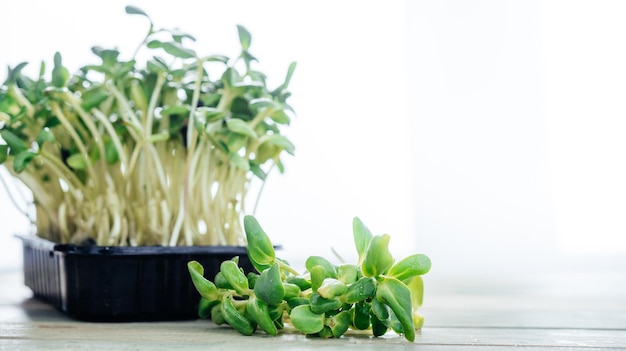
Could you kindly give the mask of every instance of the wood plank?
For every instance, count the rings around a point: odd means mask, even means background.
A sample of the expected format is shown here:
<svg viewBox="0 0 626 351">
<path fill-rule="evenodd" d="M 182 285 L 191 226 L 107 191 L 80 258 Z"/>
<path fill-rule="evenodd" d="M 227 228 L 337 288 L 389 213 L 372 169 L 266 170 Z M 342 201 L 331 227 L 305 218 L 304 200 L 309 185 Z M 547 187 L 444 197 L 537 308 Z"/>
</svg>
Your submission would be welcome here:
<svg viewBox="0 0 626 351">
<path fill-rule="evenodd" d="M 261 331 L 250 337 L 243 336 L 227 326 L 217 326 L 208 321 L 141 323 L 88 323 L 65 320 L 59 321 L 14 324 L 6 323 L 0 324 L 0 347 L 14 345 L 19 342 L 23 346 L 36 346 L 45 343 L 49 345 L 68 345 L 86 346 L 91 343 L 105 347 L 122 347 L 126 345 L 161 346 L 175 349 L 184 346 L 190 349 L 196 346 L 205 345 L 226 344 L 233 349 L 253 346 L 259 349 L 283 349 L 296 346 L 324 347 L 371 350 L 383 348 L 392 350 L 410 348 L 427 345 L 440 346 L 494 347 L 504 349 L 508 347 L 563 348 L 587 348 L 626 349 L 626 330 L 549 329 L 487 328 L 425 328 L 418 334 L 414 343 L 410 343 L 400 336 L 391 333 L 380 339 L 361 334 L 351 333 L 339 340 L 335 339 L 327 340 L 306 337 L 298 333 L 282 333 L 276 338 L 267 336 Z"/>
<path fill-rule="evenodd" d="M 571 280 L 554 285 L 549 282 L 534 282 L 520 279 L 509 281 L 486 278 L 482 282 L 474 280 L 472 284 L 462 281 L 445 279 L 428 281 L 426 301 L 422 312 L 426 317 L 426 325 L 413 344 L 392 333 L 378 339 L 353 332 L 340 339 L 323 340 L 318 338 L 308 338 L 298 333 L 283 333 L 274 339 L 260 332 L 251 337 L 242 336 L 228 326 L 217 326 L 209 321 L 160 322 L 140 323 L 87 323 L 73 320 L 41 301 L 30 298 L 30 292 L 21 285 L 20 276 L 16 274 L 0 274 L 2 285 L 0 292 L 0 349 L 31 349 L 64 350 L 71 349 L 116 350 L 120 351 L 141 349 L 162 350 L 182 350 L 205 349 L 226 350 L 251 349 L 255 351 L 308 350 L 422 350 L 520 350 L 626 350 L 626 285 L 621 280 L 609 279 Z M 575 289 L 580 282 L 587 284 Z"/>
</svg>

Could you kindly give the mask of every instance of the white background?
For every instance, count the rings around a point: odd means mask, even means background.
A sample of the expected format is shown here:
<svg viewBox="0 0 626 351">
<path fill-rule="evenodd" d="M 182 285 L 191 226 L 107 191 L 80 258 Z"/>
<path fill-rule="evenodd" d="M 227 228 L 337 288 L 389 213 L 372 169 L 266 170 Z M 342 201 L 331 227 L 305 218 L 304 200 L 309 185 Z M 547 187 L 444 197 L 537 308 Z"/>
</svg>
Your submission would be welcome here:
<svg viewBox="0 0 626 351">
<path fill-rule="evenodd" d="M 196 36 L 198 53 L 237 55 L 236 23 L 246 26 L 253 36 L 251 51 L 260 61 L 259 67 L 277 86 L 282 80 L 290 61 L 299 62 L 291 87 L 296 117 L 288 133 L 296 145 L 296 157 L 285 159 L 287 173 L 270 176 L 257 216 L 274 241 L 284 246 L 283 256 L 297 260 L 300 254 L 330 255 L 332 245 L 347 259 L 353 258 L 351 220 L 358 215 L 376 234 L 390 232 L 392 251 L 398 256 L 416 252 L 426 253 L 434 260 L 433 274 L 534 268 L 584 254 L 595 259 L 617 257 L 626 253 L 626 137 L 626 107 L 623 102 L 626 95 L 626 4 L 618 1 L 262 1 L 178 1 L 164 5 L 144 0 L 131 3 L 117 0 L 102 2 L 24 0 L 0 3 L 0 68 L 29 60 L 32 73 L 42 59 L 50 64 L 55 51 L 62 52 L 67 67 L 76 68 L 93 59 L 89 49 L 94 45 L 116 47 L 128 55 L 141 39 L 147 23 L 141 18 L 124 14 L 124 5 L 134 4 L 149 13 L 158 27 L 177 27 Z M 12 235 L 31 230 L 0 190 L 0 268 L 20 266 L 19 244 Z"/>
</svg>

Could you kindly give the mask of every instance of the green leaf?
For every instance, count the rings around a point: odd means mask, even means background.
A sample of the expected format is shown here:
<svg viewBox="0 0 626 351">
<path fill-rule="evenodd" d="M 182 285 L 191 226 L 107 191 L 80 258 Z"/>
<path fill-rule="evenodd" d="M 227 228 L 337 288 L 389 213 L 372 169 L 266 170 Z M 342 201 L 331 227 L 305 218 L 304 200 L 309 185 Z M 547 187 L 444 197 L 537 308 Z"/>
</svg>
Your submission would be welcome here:
<svg viewBox="0 0 626 351">
<path fill-rule="evenodd" d="M 189 106 L 187 105 L 166 105 L 161 112 L 161 115 L 187 115 L 189 112 Z"/>
<path fill-rule="evenodd" d="M 149 41 L 146 45 L 147 48 L 154 49 L 162 48 L 163 46 L 163 42 L 159 40 L 154 39 L 154 40 Z"/>
<path fill-rule="evenodd" d="M 85 157 L 80 153 L 76 153 L 71 155 L 66 159 L 67 164 L 72 168 L 76 170 L 83 170 L 87 168 L 87 163 L 88 161 L 86 157 Z"/>
<path fill-rule="evenodd" d="M 36 140 L 40 148 L 45 142 L 51 142 L 51 143 L 55 142 L 55 138 L 53 133 L 51 132 L 49 128 L 44 128 L 39 131 Z"/>
<path fill-rule="evenodd" d="M 322 282 L 322 284 L 318 287 L 317 292 L 323 297 L 327 299 L 331 299 L 341 295 L 346 292 L 347 288 L 345 284 L 338 280 L 334 278 L 325 278 Z"/>
<path fill-rule="evenodd" d="M 369 304 L 364 302 L 356 303 L 352 309 L 350 309 L 352 324 L 356 329 L 360 330 L 364 330 L 370 327 L 370 309 Z"/>
<path fill-rule="evenodd" d="M 270 240 L 254 216 L 250 215 L 244 215 L 244 228 L 247 240 L 247 252 L 251 262 L 256 269 L 260 272 L 273 266 L 276 262 L 275 250 Z"/>
<path fill-rule="evenodd" d="M 151 60 L 147 61 L 147 67 L 148 71 L 152 73 L 167 72 L 169 71 L 169 67 L 167 65 L 162 59 L 155 57 Z"/>
<path fill-rule="evenodd" d="M 7 159 L 9 150 L 8 145 L 4 144 L 0 144 L 0 164 L 3 164 L 6 160 Z"/>
<path fill-rule="evenodd" d="M 85 91 L 82 95 L 82 101 L 81 106 L 83 110 L 88 111 L 97 106 L 98 106 L 108 98 L 109 94 L 107 90 L 106 90 L 99 87 Z"/>
<path fill-rule="evenodd" d="M 364 259 L 371 240 L 373 236 L 369 229 L 365 225 L 357 216 L 353 220 L 353 232 L 354 240 L 356 247 L 358 255 L 358 265 L 362 264 Z"/>
<path fill-rule="evenodd" d="M 378 299 L 372 299 L 371 302 L 371 310 L 372 314 L 376 316 L 381 322 L 386 323 L 390 317 L 389 311 L 389 307 L 382 302 Z"/>
<path fill-rule="evenodd" d="M 228 63 L 229 59 L 227 56 L 221 55 L 212 55 L 205 57 L 203 60 L 207 62 L 220 62 L 225 64 Z"/>
<path fill-rule="evenodd" d="M 300 305 L 295 307 L 291 310 L 290 317 L 292 323 L 294 327 L 300 331 L 305 334 L 314 334 L 320 332 L 324 327 L 324 315 L 313 313 L 309 305 Z"/>
<path fill-rule="evenodd" d="M 266 138 L 266 142 L 273 145 L 277 146 L 283 149 L 290 154 L 294 154 L 295 150 L 295 146 L 285 137 L 281 135 L 277 134 L 273 134 Z"/>
<path fill-rule="evenodd" d="M 404 327 L 392 309 L 390 312 L 390 318 L 388 322 L 389 325 L 391 329 L 400 335 L 404 334 Z"/>
<path fill-rule="evenodd" d="M 211 308 L 215 306 L 217 302 L 218 301 L 210 301 L 207 299 L 203 297 L 201 297 L 198 306 L 198 315 L 201 319 L 205 319 L 209 317 L 211 312 Z"/>
<path fill-rule="evenodd" d="M 423 301 L 423 280 L 421 276 L 415 276 L 407 283 L 405 283 L 409 289 L 411 293 L 412 306 L 414 312 L 418 310 L 422 305 Z"/>
<path fill-rule="evenodd" d="M 268 334 L 273 336 L 277 336 L 277 329 L 275 324 L 270 315 L 270 312 L 268 306 L 265 302 L 258 299 L 252 295 L 248 302 L 247 306 L 246 311 L 259 326 Z"/>
<path fill-rule="evenodd" d="M 403 333 L 406 339 L 410 341 L 414 341 L 415 335 L 415 331 L 412 313 L 413 313 L 412 306 L 411 293 L 408 287 L 403 283 L 395 278 L 387 277 L 380 282 L 375 297 L 385 304 L 389 306 L 401 324 L 403 329 Z"/>
<path fill-rule="evenodd" d="M 69 72 L 66 68 L 62 66 L 62 58 L 60 53 L 56 52 L 54 56 L 54 67 L 52 73 L 52 85 L 59 88 L 65 87 L 69 78 Z"/>
<path fill-rule="evenodd" d="M 217 292 L 216 286 L 210 281 L 204 278 L 204 268 L 199 262 L 195 261 L 190 261 L 187 265 L 192 281 L 196 289 L 201 296 L 205 299 L 210 302 L 217 300 L 219 296 Z"/>
<path fill-rule="evenodd" d="M 342 264 L 337 267 L 337 278 L 342 282 L 347 285 L 352 284 L 356 282 L 358 277 L 358 269 L 356 265 L 352 264 Z"/>
<path fill-rule="evenodd" d="M 197 57 L 195 51 L 191 49 L 185 48 L 180 44 L 176 42 L 163 42 L 162 47 L 166 52 L 175 57 L 186 59 L 193 58 Z"/>
<path fill-rule="evenodd" d="M 263 181 L 266 179 L 267 175 L 265 171 L 255 162 L 250 162 L 250 171 L 256 176 Z"/>
<path fill-rule="evenodd" d="M 134 6 L 129 5 L 125 7 L 125 11 L 127 14 L 136 15 L 140 15 L 145 17 L 149 19 L 150 18 L 146 12 L 135 6 Z"/>
<path fill-rule="evenodd" d="M 113 141 L 109 140 L 105 140 L 104 142 L 105 152 L 105 157 L 107 164 L 115 164 L 119 159 L 119 157 L 117 149 L 114 144 Z"/>
<path fill-rule="evenodd" d="M 327 277 L 333 278 L 337 278 L 337 273 L 335 265 L 323 257 L 319 256 L 309 256 L 305 262 L 305 266 L 307 270 L 312 271 L 313 267 L 318 266 L 322 266 L 325 270 Z"/>
<path fill-rule="evenodd" d="M 119 63 L 118 60 L 120 53 L 117 49 L 105 49 L 99 46 L 95 46 L 91 49 L 94 54 L 102 59 L 102 67 L 87 66 L 91 69 L 104 72 L 110 72 L 112 68 L 113 68 Z"/>
<path fill-rule="evenodd" d="M 221 271 L 217 272 L 214 278 L 214 282 L 217 288 L 221 289 L 234 290 L 234 289 L 230 284 Z"/>
<path fill-rule="evenodd" d="M 378 235 L 373 237 L 367 250 L 362 266 L 362 271 L 365 276 L 372 277 L 376 277 L 387 273 L 395 261 L 389 251 L 388 246 L 390 237 L 387 233 L 383 235 Z"/>
<path fill-rule="evenodd" d="M 381 321 L 377 316 L 372 313 L 371 312 L 370 317 L 372 329 L 372 333 L 375 337 L 382 336 L 387 333 L 388 329 L 388 327 L 385 322 Z"/>
<path fill-rule="evenodd" d="M 291 120 L 289 116 L 283 111 L 285 110 L 277 110 L 271 114 L 270 117 L 273 121 L 279 124 L 288 125 L 290 124 Z"/>
<path fill-rule="evenodd" d="M 248 295 L 250 291 L 249 290 L 248 281 L 246 276 L 241 270 L 235 262 L 231 260 L 227 260 L 222 262 L 220 266 L 220 271 L 228 282 L 231 287 L 240 295 Z"/>
<path fill-rule="evenodd" d="M 249 49 L 251 42 L 251 35 L 249 31 L 241 25 L 237 25 L 237 27 L 239 38 L 243 52 Z"/>
<path fill-rule="evenodd" d="M 196 40 L 196 38 L 192 35 L 181 31 L 177 29 L 175 29 L 170 31 L 172 37 L 176 42 L 181 43 L 184 38 L 188 39 L 195 42 Z"/>
<path fill-rule="evenodd" d="M 296 62 L 291 62 L 293 63 L 290 63 L 286 77 L 284 82 L 282 86 L 283 89 L 287 88 L 291 80 L 297 64 Z"/>
<path fill-rule="evenodd" d="M 285 169 L 284 170 L 284 165 L 281 161 L 280 159 L 276 160 L 275 161 L 276 167 L 277 167 L 280 173 L 284 173 Z"/>
<path fill-rule="evenodd" d="M 284 282 L 282 283 L 284 290 L 284 298 L 282 299 L 287 300 L 299 296 L 301 292 L 301 290 L 298 285 L 290 283 Z"/>
<path fill-rule="evenodd" d="M 224 118 L 225 114 L 224 112 L 216 108 L 212 107 L 200 107 L 195 111 L 203 117 L 206 123 L 211 123 L 219 120 Z"/>
<path fill-rule="evenodd" d="M 415 330 L 418 330 L 422 328 L 424 321 L 424 317 L 420 314 L 416 312 L 413 313 L 413 318 L 414 326 Z"/>
<path fill-rule="evenodd" d="M 316 334 L 318 336 L 321 338 L 326 339 L 334 337 L 332 330 L 328 325 L 324 325 L 323 329 Z"/>
<path fill-rule="evenodd" d="M 287 302 L 288 306 L 293 309 L 295 307 L 301 305 L 309 305 L 310 301 L 309 298 L 303 297 L 294 297 L 287 300 Z"/>
<path fill-rule="evenodd" d="M 37 154 L 33 152 L 28 150 L 24 150 L 16 155 L 13 161 L 13 166 L 14 170 L 16 173 L 20 173 L 29 165 L 32 160 Z"/>
<path fill-rule="evenodd" d="M 252 81 L 245 81 L 241 82 L 238 82 L 234 84 L 234 87 L 238 88 L 253 89 L 263 88 L 264 86 L 262 82 Z"/>
<path fill-rule="evenodd" d="M 136 109 L 143 111 L 147 111 L 148 107 L 148 97 L 144 89 L 142 80 L 137 79 L 133 79 L 130 84 L 130 96 L 133 103 Z"/>
<path fill-rule="evenodd" d="M 342 307 L 342 303 L 339 299 L 331 298 L 325 298 L 318 293 L 316 291 L 310 295 L 309 299 L 310 303 L 311 311 L 318 314 L 322 314 L 330 311 L 337 310 Z"/>
<path fill-rule="evenodd" d="M 261 272 L 260 276 L 257 280 L 254 288 L 254 292 L 257 297 L 269 305 L 279 305 L 283 300 L 285 293 L 280 274 L 280 268 L 278 263 L 275 263 L 272 267 Z"/>
<path fill-rule="evenodd" d="M 223 314 L 222 303 L 219 303 L 211 308 L 210 315 L 211 320 L 217 325 L 221 325 L 225 323 L 226 323 L 226 321 Z"/>
<path fill-rule="evenodd" d="M 246 122 L 240 119 L 234 118 L 226 120 L 227 128 L 233 132 L 236 133 L 248 136 L 254 139 L 258 137 L 256 133 L 252 127 Z"/>
<path fill-rule="evenodd" d="M 278 106 L 272 99 L 268 98 L 257 98 L 256 99 L 252 99 L 249 103 L 251 108 L 257 109 L 266 108 L 273 108 L 277 110 Z"/>
<path fill-rule="evenodd" d="M 247 160 L 235 152 L 230 152 L 229 154 L 229 158 L 232 163 L 237 167 L 245 171 L 247 171 L 251 168 Z"/>
<path fill-rule="evenodd" d="M 242 51 L 241 55 L 240 55 L 244 60 L 247 63 L 254 61 L 258 61 L 256 57 L 255 57 L 248 51 Z"/>
<path fill-rule="evenodd" d="M 346 292 L 342 297 L 343 302 L 350 304 L 365 300 L 370 298 L 374 296 L 376 291 L 376 284 L 373 278 L 363 277 L 356 282 L 348 287 Z"/>
<path fill-rule="evenodd" d="M 309 269 L 308 268 L 310 275 L 311 283 L 311 287 L 313 292 L 317 292 L 318 288 L 322 285 L 323 281 L 327 276 L 328 274 L 323 266 L 319 265 L 316 265 Z"/>
<path fill-rule="evenodd" d="M 338 338 L 344 334 L 347 331 L 351 324 L 351 317 L 349 311 L 343 311 L 329 318 L 324 323 L 331 328 L 333 336 L 336 338 Z"/>
<path fill-rule="evenodd" d="M 274 145 L 269 143 L 263 142 L 258 148 L 256 152 L 255 159 L 256 164 L 262 164 L 268 161 L 273 159 L 279 155 L 282 149 Z"/>
<path fill-rule="evenodd" d="M 233 87 L 233 86 L 237 80 L 237 76 L 236 72 L 233 68 L 229 67 L 223 73 L 221 77 L 221 81 L 224 85 L 225 88 L 229 88 Z"/>
<path fill-rule="evenodd" d="M 303 291 L 308 289 L 311 288 L 311 282 L 303 277 L 291 275 L 292 276 L 290 276 L 286 278 L 286 282 L 292 284 L 296 285 Z"/>
<path fill-rule="evenodd" d="M 56 116 L 52 116 L 47 118 L 45 123 L 44 126 L 44 127 L 51 128 L 55 127 L 61 124 L 60 120 Z"/>
<path fill-rule="evenodd" d="M 0 135 L 9 147 L 10 154 L 16 155 L 28 149 L 27 144 L 19 137 L 7 129 L 0 131 Z"/>
<path fill-rule="evenodd" d="M 252 272 L 248 272 L 247 276 L 246 274 L 248 280 L 248 284 L 250 288 L 250 289 L 254 289 L 254 288 L 259 276 L 259 274 Z"/>
<path fill-rule="evenodd" d="M 429 258 L 425 255 L 421 254 L 415 254 L 405 258 L 393 265 L 389 271 L 388 275 L 396 278 L 401 281 L 405 282 L 415 276 L 426 274 L 430 270 L 431 266 L 431 262 Z"/>
<path fill-rule="evenodd" d="M 225 320 L 229 325 L 238 331 L 242 334 L 248 336 L 253 334 L 255 329 L 251 322 L 242 314 L 234 307 L 231 296 L 224 299 L 221 305 L 222 309 L 222 313 Z"/>
<path fill-rule="evenodd" d="M 8 77 L 4 84 L 7 85 L 15 83 L 19 77 L 23 68 L 29 63 L 27 62 L 21 62 L 12 69 L 9 68 Z"/>
</svg>

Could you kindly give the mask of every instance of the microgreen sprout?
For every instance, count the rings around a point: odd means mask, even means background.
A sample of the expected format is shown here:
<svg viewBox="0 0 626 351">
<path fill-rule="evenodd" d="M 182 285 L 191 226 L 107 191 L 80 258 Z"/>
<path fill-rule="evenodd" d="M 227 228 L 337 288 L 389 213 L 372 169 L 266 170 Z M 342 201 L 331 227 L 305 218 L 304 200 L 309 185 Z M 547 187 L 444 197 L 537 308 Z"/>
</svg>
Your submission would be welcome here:
<svg viewBox="0 0 626 351">
<path fill-rule="evenodd" d="M 53 241 L 79 243 L 91 237 L 100 245 L 245 245 L 241 217 L 246 212 L 245 203 L 253 178 L 264 182 L 271 169 L 285 170 L 281 158 L 284 153 L 293 154 L 295 145 L 280 131 L 290 123 L 293 110 L 287 102 L 290 93 L 287 89 L 295 68 L 295 62 L 289 66 L 284 82 L 275 89 L 268 89 L 265 75 L 254 68 L 257 60 L 250 52 L 251 36 L 245 27 L 236 26 L 242 51 L 233 59 L 223 55 L 200 55 L 187 44 L 196 40 L 193 36 L 176 30 L 156 28 L 149 16 L 140 9 L 128 5 L 125 12 L 148 19 L 150 28 L 131 59 L 123 61 L 118 50 L 95 47 L 91 49 L 101 62 L 84 66 L 74 75 L 63 65 L 61 53 L 55 54 L 50 77 L 43 62 L 38 77 L 33 79 L 22 73 L 26 62 L 9 69 L 7 80 L 0 87 L 0 163 L 33 193 L 38 234 Z M 137 58 L 146 51 L 150 59 L 140 63 Z M 222 74 L 210 75 L 216 68 Z"/>
<path fill-rule="evenodd" d="M 248 243 L 248 256 L 256 272 L 250 272 L 245 276 L 243 269 L 237 267 L 238 257 L 224 262 L 213 281 L 205 277 L 202 265 L 196 261 L 189 261 L 188 268 L 191 278 L 200 295 L 199 314 L 200 318 L 211 318 L 217 325 L 226 323 L 244 335 L 250 335 L 259 329 L 270 335 L 276 335 L 281 330 L 291 327 L 304 334 L 326 338 L 342 336 L 350 330 L 365 330 L 375 336 L 382 336 L 390 330 L 402 335 L 409 341 L 414 341 L 416 331 L 422 328 L 423 318 L 418 312 L 423 300 L 423 281 L 421 277 L 431 269 L 431 260 L 425 254 L 414 254 L 396 262 L 388 250 L 389 234 L 373 235 L 358 217 L 353 219 L 353 235 L 359 259 L 357 264 L 344 263 L 337 265 L 320 256 L 310 256 L 306 261 L 306 273 L 300 274 L 277 256 L 270 240 L 254 216 L 248 215 L 243 218 Z"/>
</svg>

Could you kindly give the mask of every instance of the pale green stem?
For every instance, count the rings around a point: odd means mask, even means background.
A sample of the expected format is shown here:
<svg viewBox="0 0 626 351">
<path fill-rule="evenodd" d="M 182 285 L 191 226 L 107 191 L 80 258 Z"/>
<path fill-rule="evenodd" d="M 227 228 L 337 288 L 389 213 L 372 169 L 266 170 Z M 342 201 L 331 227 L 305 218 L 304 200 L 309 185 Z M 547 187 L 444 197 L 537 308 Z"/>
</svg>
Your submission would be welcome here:
<svg viewBox="0 0 626 351">
<path fill-rule="evenodd" d="M 266 183 L 267 177 L 272 170 L 276 163 L 272 163 L 270 167 L 266 173 L 266 175 L 265 179 L 261 179 L 261 183 L 262 182 L 257 194 L 256 195 L 255 201 L 252 212 L 253 215 L 256 214 L 257 209 L 260 201 L 261 195 L 265 187 Z"/>
<path fill-rule="evenodd" d="M 82 108 L 76 97 L 67 91 L 65 91 L 64 95 L 69 102 L 76 111 L 83 121 L 92 135 L 93 138 L 97 144 L 100 155 L 100 162 L 104 165 L 106 164 L 104 143 L 103 145 L 101 134 L 92 119 Z"/>
<path fill-rule="evenodd" d="M 153 123 L 154 115 L 160 95 L 163 84 L 164 84 L 165 78 L 164 74 L 161 72 L 158 73 L 156 84 L 152 94 L 146 116 L 146 122 L 144 128 L 144 137 L 146 140 L 151 136 L 152 132 L 152 127 Z"/>
<path fill-rule="evenodd" d="M 13 84 L 11 85 L 10 85 L 8 90 L 9 96 L 13 97 L 18 103 L 26 108 L 26 112 L 28 116 L 28 117 L 33 118 L 35 111 L 34 107 L 33 106 L 23 94 L 19 88 L 14 84 Z"/>
<path fill-rule="evenodd" d="M 94 187 L 98 188 L 99 182 L 99 178 L 97 177 L 92 165 L 89 159 L 88 150 L 84 144 L 82 140 L 64 114 L 57 103 L 53 101 L 51 105 L 52 112 L 54 113 L 61 123 L 66 129 L 75 143 L 77 147 L 86 161 L 87 169 L 90 174 L 90 178 L 94 183 Z"/>
<path fill-rule="evenodd" d="M 198 65 L 195 84 L 187 126 L 187 156 L 186 175 L 184 183 L 184 198 L 182 212 L 186 212 L 189 207 L 190 190 L 191 183 L 194 175 L 192 165 L 195 154 L 196 142 L 196 138 L 195 115 L 199 99 L 203 70 L 202 61 L 198 60 Z M 190 227 L 190 223 L 187 223 L 190 219 L 189 215 L 184 217 L 185 223 L 184 228 L 186 233 L 188 233 Z M 191 245 L 190 240 L 190 234 L 186 234 L 185 237 L 189 245 Z"/>
<path fill-rule="evenodd" d="M 120 107 L 121 115 L 125 122 L 130 124 L 129 132 L 137 142 L 138 140 L 138 135 L 141 131 L 141 124 L 138 118 L 135 114 L 130 106 L 125 96 L 109 81 L 105 86 L 111 91 L 116 98 Z"/>
<path fill-rule="evenodd" d="M 94 115 L 102 124 L 111 138 L 114 145 L 118 154 L 120 161 L 126 168 L 126 172 L 128 171 L 127 167 L 129 167 L 128 157 L 127 152 L 124 148 L 113 126 L 106 116 L 101 111 L 96 109 L 92 109 L 91 111 Z"/>
<path fill-rule="evenodd" d="M 275 110 L 271 108 L 267 107 L 265 108 L 259 112 L 249 124 L 254 129 L 257 125 L 259 123 L 272 114 Z"/>
<path fill-rule="evenodd" d="M 167 184 L 165 172 L 162 163 L 155 146 L 151 143 L 146 145 L 146 146 L 152 157 L 154 167 L 156 171 L 155 174 L 157 177 L 162 190 L 164 193 L 167 192 L 168 187 Z"/>
<path fill-rule="evenodd" d="M 183 224 L 184 218 L 184 192 L 181 192 L 179 199 L 180 199 L 177 217 L 172 230 L 170 239 L 169 246 L 176 246 Z"/>
<path fill-rule="evenodd" d="M 56 156 L 51 154 L 42 148 L 39 152 L 40 156 L 45 160 L 44 165 L 57 175 L 59 178 L 64 180 L 70 188 L 69 192 L 75 197 L 73 198 L 78 198 L 78 193 L 85 193 L 87 190 L 80 180 L 76 176 L 72 171 L 68 169 L 66 165 Z"/>
</svg>

